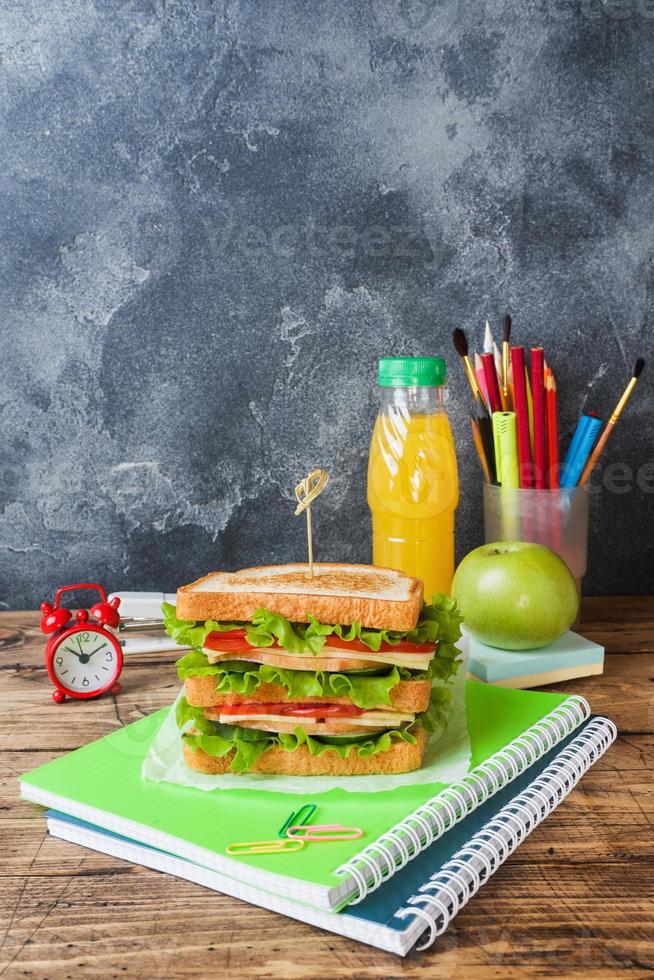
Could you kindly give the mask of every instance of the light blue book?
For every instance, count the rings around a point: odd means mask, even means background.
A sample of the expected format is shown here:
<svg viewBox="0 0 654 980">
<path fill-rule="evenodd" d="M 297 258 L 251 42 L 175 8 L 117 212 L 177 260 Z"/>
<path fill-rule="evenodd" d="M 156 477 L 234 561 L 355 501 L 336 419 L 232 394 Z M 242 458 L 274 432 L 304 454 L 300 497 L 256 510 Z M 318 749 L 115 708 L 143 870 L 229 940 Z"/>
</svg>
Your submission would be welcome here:
<svg viewBox="0 0 654 980">
<path fill-rule="evenodd" d="M 572 631 L 568 631 L 552 643 L 540 649 L 525 651 L 509 651 L 488 646 L 470 636 L 470 650 L 468 666 L 469 676 L 492 685 L 523 689 L 550 684 L 603 673 L 604 647 Z"/>
</svg>

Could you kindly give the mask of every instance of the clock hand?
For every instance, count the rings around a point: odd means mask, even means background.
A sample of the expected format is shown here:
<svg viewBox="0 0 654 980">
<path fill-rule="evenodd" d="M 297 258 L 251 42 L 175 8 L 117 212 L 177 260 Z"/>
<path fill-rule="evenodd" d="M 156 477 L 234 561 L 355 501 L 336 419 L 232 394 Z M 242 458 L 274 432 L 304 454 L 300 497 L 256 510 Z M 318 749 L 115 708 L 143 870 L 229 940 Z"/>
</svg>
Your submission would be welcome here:
<svg viewBox="0 0 654 980">
<path fill-rule="evenodd" d="M 72 654 L 76 656 L 79 661 L 81 655 L 77 653 L 74 649 L 75 648 L 65 647 L 67 648 L 62 648 L 63 652 L 64 652 Z"/>
<path fill-rule="evenodd" d="M 87 655 L 90 659 L 93 655 L 103 649 L 105 645 L 104 641 L 103 644 L 102 644 L 93 651 Z"/>
</svg>

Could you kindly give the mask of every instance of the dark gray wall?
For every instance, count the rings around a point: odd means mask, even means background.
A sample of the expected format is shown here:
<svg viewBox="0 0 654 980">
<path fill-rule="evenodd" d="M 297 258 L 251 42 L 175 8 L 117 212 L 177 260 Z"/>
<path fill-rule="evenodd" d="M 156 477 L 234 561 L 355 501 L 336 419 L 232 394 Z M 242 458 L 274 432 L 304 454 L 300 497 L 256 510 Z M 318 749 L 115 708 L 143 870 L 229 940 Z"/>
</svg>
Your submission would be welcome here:
<svg viewBox="0 0 654 980">
<path fill-rule="evenodd" d="M 457 520 L 459 555 L 481 542 L 480 479 L 468 432 L 469 395 L 449 337 L 460 324 L 479 342 L 484 318 L 513 312 L 517 342 L 542 343 L 559 379 L 563 433 L 569 433 L 582 406 L 607 414 L 639 354 L 652 356 L 652 289 L 654 8 L 644 0 L 509 0 L 492 3 L 379 0 L 266 2 L 26 0 L 3 4 L 0 16 L 2 433 L 0 543 L 0 598 L 10 607 L 32 606 L 62 583 L 94 576 L 113 588 L 171 588 L 212 568 L 305 558 L 303 524 L 292 516 L 292 485 L 315 464 L 331 470 L 332 483 L 316 510 L 317 552 L 322 559 L 369 560 L 365 467 L 376 397 L 374 375 L 377 356 L 404 353 L 445 353 L 450 365 L 450 408 L 459 452 L 462 498 Z M 627 493 L 605 488 L 595 497 L 588 593 L 634 593 L 652 590 L 652 469 L 635 474 L 651 457 L 651 384 L 646 374 L 604 461 L 625 463 L 634 475 Z"/>
</svg>

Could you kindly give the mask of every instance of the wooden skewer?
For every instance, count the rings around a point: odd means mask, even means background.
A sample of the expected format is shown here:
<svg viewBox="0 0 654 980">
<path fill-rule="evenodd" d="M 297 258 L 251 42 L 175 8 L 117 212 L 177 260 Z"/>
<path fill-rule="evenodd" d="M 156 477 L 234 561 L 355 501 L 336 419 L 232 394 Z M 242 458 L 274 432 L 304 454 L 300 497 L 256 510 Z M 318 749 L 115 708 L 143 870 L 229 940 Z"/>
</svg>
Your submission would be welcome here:
<svg viewBox="0 0 654 980">
<path fill-rule="evenodd" d="M 313 555 L 312 532 L 312 519 L 311 504 L 325 488 L 329 479 L 328 471 L 317 469 L 312 472 L 295 487 L 295 494 L 298 504 L 294 512 L 297 517 L 302 511 L 306 511 L 309 573 L 310 578 L 313 578 Z"/>
</svg>

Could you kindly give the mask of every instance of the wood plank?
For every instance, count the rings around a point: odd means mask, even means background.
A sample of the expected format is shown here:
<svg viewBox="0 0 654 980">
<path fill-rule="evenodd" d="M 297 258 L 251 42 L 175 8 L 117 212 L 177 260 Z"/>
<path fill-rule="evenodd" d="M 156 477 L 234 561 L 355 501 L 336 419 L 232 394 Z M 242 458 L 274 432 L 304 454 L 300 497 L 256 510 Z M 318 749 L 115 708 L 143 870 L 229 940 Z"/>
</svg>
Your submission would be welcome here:
<svg viewBox="0 0 654 980">
<path fill-rule="evenodd" d="M 652 596 L 644 595 L 642 596 L 605 596 L 593 597 L 583 596 L 582 601 L 582 613 L 581 618 L 584 625 L 597 623 L 612 624 L 618 629 L 626 625 L 654 627 L 654 604 Z"/>
<path fill-rule="evenodd" d="M 654 606 L 651 597 L 584 597 L 582 604 L 581 625 L 579 631 L 590 639 L 604 646 L 608 654 L 619 653 L 651 653 L 654 649 Z"/>
<path fill-rule="evenodd" d="M 432 975 L 437 963 L 439 975 L 467 977 L 469 969 L 483 977 L 519 975 L 526 968 L 549 975 L 583 967 L 595 977 L 626 964 L 651 962 L 654 952 L 649 901 L 634 897 L 633 889 L 646 896 L 654 883 L 651 866 L 639 866 L 630 882 L 617 866 L 595 865 L 581 881 L 577 870 L 534 864 L 522 867 L 517 879 L 505 865 L 457 919 L 456 925 L 428 954 L 403 961 L 356 943 L 148 870 L 129 870 L 126 875 L 66 876 L 57 881 L 36 875 L 21 882 L 0 881 L 0 906 L 8 911 L 7 934 L 2 956 L 24 975 L 52 975 L 53 963 L 78 976 L 127 974 L 131 976 L 218 975 L 242 977 L 342 977 L 347 971 L 358 977 Z M 21 888 L 21 916 L 11 917 Z"/>
<path fill-rule="evenodd" d="M 604 674 L 573 680 L 542 688 L 582 695 L 589 701 L 593 713 L 606 715 L 614 721 L 622 734 L 652 732 L 654 723 L 654 714 L 651 709 L 652 699 L 654 695 L 654 654 L 644 653 L 637 656 L 626 654 L 614 654 L 605 658 Z"/>
</svg>

